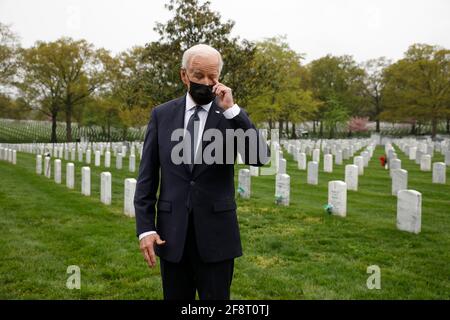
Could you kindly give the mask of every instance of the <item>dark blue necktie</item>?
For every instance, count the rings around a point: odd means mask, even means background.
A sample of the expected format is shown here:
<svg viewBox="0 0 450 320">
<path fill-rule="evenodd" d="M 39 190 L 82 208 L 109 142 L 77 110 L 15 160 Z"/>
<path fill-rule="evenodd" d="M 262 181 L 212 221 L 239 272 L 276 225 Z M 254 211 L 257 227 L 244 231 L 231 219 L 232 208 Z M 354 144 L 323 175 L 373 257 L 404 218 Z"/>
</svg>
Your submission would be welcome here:
<svg viewBox="0 0 450 320">
<path fill-rule="evenodd" d="M 195 139 L 198 138 L 199 122 L 200 118 L 199 120 L 198 112 L 199 112 L 204 109 L 200 106 L 196 104 L 194 113 L 190 118 L 187 125 L 187 130 L 190 134 L 190 161 L 189 166 L 191 173 L 192 171 L 194 166 L 195 152 L 195 147 L 196 143 Z"/>
</svg>

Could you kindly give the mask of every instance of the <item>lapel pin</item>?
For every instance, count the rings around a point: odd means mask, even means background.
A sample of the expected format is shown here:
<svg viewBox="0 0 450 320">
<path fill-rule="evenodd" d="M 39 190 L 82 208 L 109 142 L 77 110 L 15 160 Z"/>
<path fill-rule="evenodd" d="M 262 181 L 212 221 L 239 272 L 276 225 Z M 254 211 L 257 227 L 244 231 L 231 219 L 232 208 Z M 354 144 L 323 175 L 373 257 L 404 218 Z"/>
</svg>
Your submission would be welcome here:
<svg viewBox="0 0 450 320">
<path fill-rule="evenodd" d="M 216 113 L 220 113 L 220 111 L 216 110 L 215 111 Z"/>
</svg>

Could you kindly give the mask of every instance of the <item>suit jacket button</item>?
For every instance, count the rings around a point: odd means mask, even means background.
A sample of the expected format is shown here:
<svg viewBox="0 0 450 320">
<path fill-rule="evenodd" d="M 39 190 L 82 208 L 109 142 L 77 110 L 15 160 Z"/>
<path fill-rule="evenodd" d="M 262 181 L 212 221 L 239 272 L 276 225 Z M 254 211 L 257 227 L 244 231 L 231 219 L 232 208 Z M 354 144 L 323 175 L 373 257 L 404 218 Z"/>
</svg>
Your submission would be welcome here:
<svg viewBox="0 0 450 320">
<path fill-rule="evenodd" d="M 193 186 L 195 185 L 195 181 L 190 181 L 190 185 Z"/>
</svg>

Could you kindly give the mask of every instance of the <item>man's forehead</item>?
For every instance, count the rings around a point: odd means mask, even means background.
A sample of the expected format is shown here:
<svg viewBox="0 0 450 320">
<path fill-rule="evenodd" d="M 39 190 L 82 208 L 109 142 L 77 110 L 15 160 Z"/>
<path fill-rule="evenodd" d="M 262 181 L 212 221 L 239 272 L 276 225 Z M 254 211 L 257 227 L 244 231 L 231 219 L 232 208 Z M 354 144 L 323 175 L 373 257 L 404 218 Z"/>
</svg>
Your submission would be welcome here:
<svg viewBox="0 0 450 320">
<path fill-rule="evenodd" d="M 218 72 L 220 62 L 218 58 L 212 55 L 208 56 L 202 56 L 198 55 L 193 57 L 192 58 L 190 62 L 190 69 L 193 71 L 214 71 Z"/>
</svg>

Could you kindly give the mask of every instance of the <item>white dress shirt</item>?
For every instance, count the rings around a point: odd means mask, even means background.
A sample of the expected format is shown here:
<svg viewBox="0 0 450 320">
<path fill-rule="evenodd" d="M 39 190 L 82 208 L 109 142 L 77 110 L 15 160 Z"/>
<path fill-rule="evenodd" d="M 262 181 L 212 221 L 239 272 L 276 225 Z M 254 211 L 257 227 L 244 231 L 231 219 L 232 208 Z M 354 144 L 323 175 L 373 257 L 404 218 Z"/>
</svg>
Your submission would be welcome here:
<svg viewBox="0 0 450 320">
<path fill-rule="evenodd" d="M 212 101 L 211 103 L 200 106 L 204 109 L 198 112 L 199 122 L 199 128 L 198 135 L 196 143 L 196 151 L 200 143 L 207 117 L 212 104 Z M 189 120 L 192 115 L 195 111 L 195 106 L 197 105 L 194 101 L 189 93 L 187 93 L 186 98 L 185 112 L 184 123 L 184 129 L 186 130 Z M 235 103 L 231 108 L 229 108 L 222 113 L 226 119 L 231 119 L 238 115 L 240 111 L 240 107 Z M 144 232 L 139 235 L 139 240 L 141 240 L 145 237 L 152 234 L 156 233 L 156 231 L 147 231 L 149 232 Z"/>
</svg>

